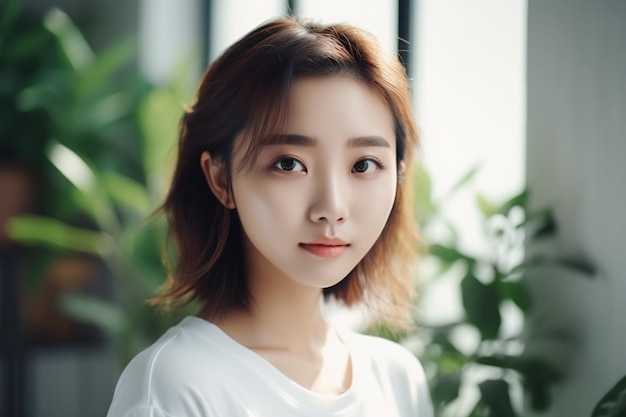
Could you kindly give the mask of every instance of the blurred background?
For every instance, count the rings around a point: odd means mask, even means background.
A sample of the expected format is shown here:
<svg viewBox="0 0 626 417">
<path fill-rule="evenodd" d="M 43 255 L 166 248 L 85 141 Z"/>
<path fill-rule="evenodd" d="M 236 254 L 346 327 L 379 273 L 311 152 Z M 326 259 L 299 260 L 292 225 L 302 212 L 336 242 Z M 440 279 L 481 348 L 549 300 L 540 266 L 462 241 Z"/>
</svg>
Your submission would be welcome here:
<svg viewBox="0 0 626 417">
<path fill-rule="evenodd" d="M 430 248 L 420 261 L 416 281 L 421 296 L 416 306 L 417 332 L 399 335 L 360 322 L 361 329 L 402 342 L 424 362 L 438 416 L 590 416 L 604 395 L 616 414 L 601 404 L 594 415 L 626 415 L 626 302 L 626 185 L 626 51 L 626 2 L 619 0 L 597 2 L 562 0 L 289 0 L 62 0 L 1 0 L 0 9 L 0 416 L 6 417 L 105 416 L 118 376 L 127 361 L 183 316 L 156 313 L 144 304 L 167 276 L 161 260 L 166 230 L 162 217 L 149 217 L 162 200 L 174 155 L 178 121 L 206 66 L 235 40 L 270 17 L 291 14 L 326 22 L 345 21 L 369 29 L 387 49 L 398 52 L 408 71 L 422 143 L 415 180 L 417 200 L 415 214 Z M 351 321 L 353 316 L 336 313 L 337 320 Z"/>
</svg>

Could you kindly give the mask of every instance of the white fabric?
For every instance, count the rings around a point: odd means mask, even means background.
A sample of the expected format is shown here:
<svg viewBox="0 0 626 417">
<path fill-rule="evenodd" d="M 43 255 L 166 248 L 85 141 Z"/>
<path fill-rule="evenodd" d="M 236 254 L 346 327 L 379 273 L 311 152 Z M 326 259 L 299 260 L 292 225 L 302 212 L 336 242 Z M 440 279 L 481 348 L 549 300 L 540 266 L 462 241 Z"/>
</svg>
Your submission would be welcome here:
<svg viewBox="0 0 626 417">
<path fill-rule="evenodd" d="M 170 329 L 155 343 L 132 360 L 120 377 L 107 417 L 314 417 L 326 416 L 357 417 L 433 417 L 432 407 L 423 370 L 417 359 L 406 349 L 388 340 L 349 332 L 339 333 L 350 351 L 353 371 L 352 386 L 344 393 L 337 396 L 319 394 L 306 389 L 288 378 L 262 357 L 235 341 L 213 324 L 197 317 L 187 317 L 178 325 Z"/>
</svg>

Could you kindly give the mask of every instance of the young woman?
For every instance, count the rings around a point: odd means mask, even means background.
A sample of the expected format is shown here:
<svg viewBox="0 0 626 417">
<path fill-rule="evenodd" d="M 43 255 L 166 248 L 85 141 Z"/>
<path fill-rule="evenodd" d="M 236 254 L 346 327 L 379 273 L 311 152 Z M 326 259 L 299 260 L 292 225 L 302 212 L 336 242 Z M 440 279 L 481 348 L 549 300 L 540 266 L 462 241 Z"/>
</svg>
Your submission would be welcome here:
<svg viewBox="0 0 626 417">
<path fill-rule="evenodd" d="M 157 302 L 172 307 L 193 298 L 202 306 L 196 316 L 186 317 L 128 365 L 117 386 L 108 417 L 274 417 L 321 416 L 432 417 L 432 409 L 423 370 L 411 352 L 389 341 L 335 328 L 322 315 L 323 300 L 331 296 L 348 306 L 365 304 L 380 322 L 400 329 L 411 323 L 412 267 L 416 245 L 410 191 L 410 172 L 417 140 L 405 71 L 396 57 L 385 54 L 370 34 L 349 25 L 323 25 L 280 18 L 257 28 L 228 49 L 208 70 L 199 87 L 196 102 L 182 119 L 177 167 L 164 208 L 178 252 L 177 266 Z"/>
</svg>

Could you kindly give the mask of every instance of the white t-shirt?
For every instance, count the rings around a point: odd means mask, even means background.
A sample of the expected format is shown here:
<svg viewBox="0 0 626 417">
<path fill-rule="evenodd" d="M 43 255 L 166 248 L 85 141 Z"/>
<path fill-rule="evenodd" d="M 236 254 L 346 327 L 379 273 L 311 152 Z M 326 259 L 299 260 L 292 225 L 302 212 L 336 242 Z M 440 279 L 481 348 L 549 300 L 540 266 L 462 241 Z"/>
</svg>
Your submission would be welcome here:
<svg viewBox="0 0 626 417">
<path fill-rule="evenodd" d="M 214 324 L 196 317 L 187 317 L 177 325 L 168 330 L 158 341 L 134 358 L 124 371 L 118 382 L 107 417 L 319 417 L 323 416 L 360 417 L 433 417 L 433 411 L 423 369 L 414 355 L 399 345 L 385 339 L 348 332 L 339 333 L 350 351 L 352 363 L 352 384 L 347 391 L 339 395 L 324 395 L 308 390 L 288 378 L 261 356 L 235 341 Z"/>
</svg>

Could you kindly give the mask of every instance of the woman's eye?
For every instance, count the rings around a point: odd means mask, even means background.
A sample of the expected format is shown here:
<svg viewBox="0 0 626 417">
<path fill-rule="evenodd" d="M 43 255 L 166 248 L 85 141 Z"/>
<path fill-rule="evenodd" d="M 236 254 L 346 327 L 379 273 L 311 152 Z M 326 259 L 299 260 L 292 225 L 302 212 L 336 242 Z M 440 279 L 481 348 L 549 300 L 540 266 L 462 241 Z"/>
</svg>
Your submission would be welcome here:
<svg viewBox="0 0 626 417">
<path fill-rule="evenodd" d="M 383 167 L 379 162 L 372 159 L 363 159 L 355 163 L 353 167 L 353 171 L 359 173 L 372 173 L 379 169 Z"/>
<path fill-rule="evenodd" d="M 303 164 L 294 158 L 284 158 L 274 163 L 274 167 L 282 171 L 295 172 L 300 172 L 305 171 Z"/>
</svg>

